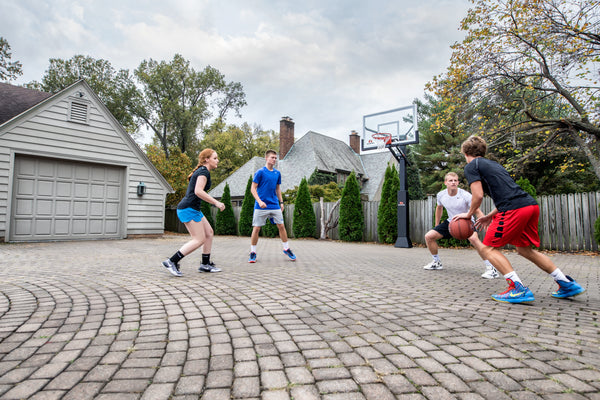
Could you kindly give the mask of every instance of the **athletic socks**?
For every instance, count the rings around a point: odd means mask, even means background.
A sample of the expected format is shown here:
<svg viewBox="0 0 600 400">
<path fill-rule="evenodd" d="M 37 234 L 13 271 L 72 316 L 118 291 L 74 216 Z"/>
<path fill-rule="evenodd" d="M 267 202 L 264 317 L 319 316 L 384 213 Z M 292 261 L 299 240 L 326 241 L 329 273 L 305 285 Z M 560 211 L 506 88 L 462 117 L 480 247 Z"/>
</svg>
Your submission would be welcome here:
<svg viewBox="0 0 600 400">
<path fill-rule="evenodd" d="M 564 274 L 559 268 L 557 268 L 549 275 L 556 281 L 560 281 L 569 282 L 569 281 Z"/>
<path fill-rule="evenodd" d="M 489 261 L 490 260 L 484 260 L 485 265 L 490 267 L 494 267 L 493 266 Z"/>
<path fill-rule="evenodd" d="M 180 251 L 177 251 L 170 259 L 173 263 L 177 265 L 178 263 L 184 256 Z"/>
<path fill-rule="evenodd" d="M 438 254 L 434 255 L 432 255 L 434 261 L 437 262 L 441 262 L 440 258 Z"/>
<path fill-rule="evenodd" d="M 285 251 L 289 249 L 289 245 L 288 242 L 282 242 L 284 252 Z"/>
<path fill-rule="evenodd" d="M 251 245 L 251 252 L 256 253 L 256 245 Z"/>
<path fill-rule="evenodd" d="M 505 279 L 509 279 L 514 282 L 518 282 L 522 284 L 522 282 L 515 271 L 512 271 L 505 275 L 504 276 Z"/>
<path fill-rule="evenodd" d="M 205 265 L 209 265 L 210 263 L 210 253 L 208 254 L 202 254 L 202 264 Z"/>
</svg>

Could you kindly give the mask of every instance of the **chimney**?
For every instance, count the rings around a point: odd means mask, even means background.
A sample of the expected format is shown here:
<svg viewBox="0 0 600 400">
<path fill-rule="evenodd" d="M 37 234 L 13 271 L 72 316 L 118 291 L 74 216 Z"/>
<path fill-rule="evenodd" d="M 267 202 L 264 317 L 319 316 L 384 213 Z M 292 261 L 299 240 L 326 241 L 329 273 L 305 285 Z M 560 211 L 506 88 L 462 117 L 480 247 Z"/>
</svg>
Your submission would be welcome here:
<svg viewBox="0 0 600 400">
<path fill-rule="evenodd" d="M 349 136 L 349 145 L 356 154 L 360 154 L 360 135 L 354 130 L 352 130 Z"/>
<path fill-rule="evenodd" d="M 280 130 L 279 139 L 280 143 L 279 150 L 279 159 L 283 159 L 289 151 L 294 143 L 294 123 L 291 117 L 283 116 L 280 122 Z"/>
</svg>

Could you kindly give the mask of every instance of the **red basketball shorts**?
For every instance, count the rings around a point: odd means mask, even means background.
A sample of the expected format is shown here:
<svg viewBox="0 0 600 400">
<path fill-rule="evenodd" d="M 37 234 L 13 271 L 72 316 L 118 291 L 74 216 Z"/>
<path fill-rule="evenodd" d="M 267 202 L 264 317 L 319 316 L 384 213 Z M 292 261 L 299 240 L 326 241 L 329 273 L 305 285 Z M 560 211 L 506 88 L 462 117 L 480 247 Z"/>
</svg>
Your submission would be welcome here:
<svg viewBox="0 0 600 400">
<path fill-rule="evenodd" d="M 531 245 L 539 247 L 540 241 L 538 231 L 539 205 L 532 205 L 521 208 L 504 212 L 498 212 L 494 217 L 487 231 L 483 241 L 484 245 L 497 248 L 509 244 L 519 247 L 527 247 Z"/>
</svg>

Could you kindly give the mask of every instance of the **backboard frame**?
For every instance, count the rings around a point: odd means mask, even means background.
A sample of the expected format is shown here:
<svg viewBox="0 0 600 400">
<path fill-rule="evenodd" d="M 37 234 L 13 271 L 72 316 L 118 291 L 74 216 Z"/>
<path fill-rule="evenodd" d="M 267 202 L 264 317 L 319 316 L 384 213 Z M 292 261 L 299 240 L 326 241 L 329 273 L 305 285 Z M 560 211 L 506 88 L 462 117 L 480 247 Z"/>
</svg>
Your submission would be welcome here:
<svg viewBox="0 0 600 400">
<path fill-rule="evenodd" d="M 381 149 L 382 147 L 377 145 L 377 141 L 371 137 L 375 133 L 388 133 L 392 134 L 392 143 L 383 147 L 383 148 L 402 146 L 411 144 L 415 144 L 419 142 L 418 133 L 417 104 L 412 105 L 366 115 L 363 116 L 363 131 L 361 141 L 361 150 L 364 151 Z M 412 118 L 412 123 L 406 120 Z"/>
</svg>

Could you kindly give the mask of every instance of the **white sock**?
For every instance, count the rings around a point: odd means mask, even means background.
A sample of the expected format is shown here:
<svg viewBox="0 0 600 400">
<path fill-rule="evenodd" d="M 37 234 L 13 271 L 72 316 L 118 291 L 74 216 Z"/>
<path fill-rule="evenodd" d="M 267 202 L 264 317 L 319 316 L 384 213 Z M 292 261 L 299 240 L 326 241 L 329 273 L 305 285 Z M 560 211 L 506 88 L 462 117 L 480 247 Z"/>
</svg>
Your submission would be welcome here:
<svg viewBox="0 0 600 400">
<path fill-rule="evenodd" d="M 257 253 L 256 252 L 256 245 L 251 245 L 251 252 Z"/>
<path fill-rule="evenodd" d="M 441 262 L 441 260 L 438 254 L 434 255 L 432 255 L 434 261 L 437 262 Z"/>
<path fill-rule="evenodd" d="M 288 242 L 282 242 L 283 248 L 284 251 L 289 249 L 289 245 Z"/>
<path fill-rule="evenodd" d="M 556 268 L 551 274 L 550 272 L 551 277 L 556 281 L 562 281 L 569 282 L 569 281 L 564 274 L 559 268 Z"/>
<path fill-rule="evenodd" d="M 490 260 L 484 260 L 484 262 L 487 268 L 488 267 L 492 267 L 493 269 L 493 265 L 488 261 Z"/>
<path fill-rule="evenodd" d="M 522 284 L 522 282 L 518 276 L 515 270 L 505 275 L 504 276 L 505 279 L 509 279 L 513 281 L 514 282 L 518 282 Z"/>
</svg>

